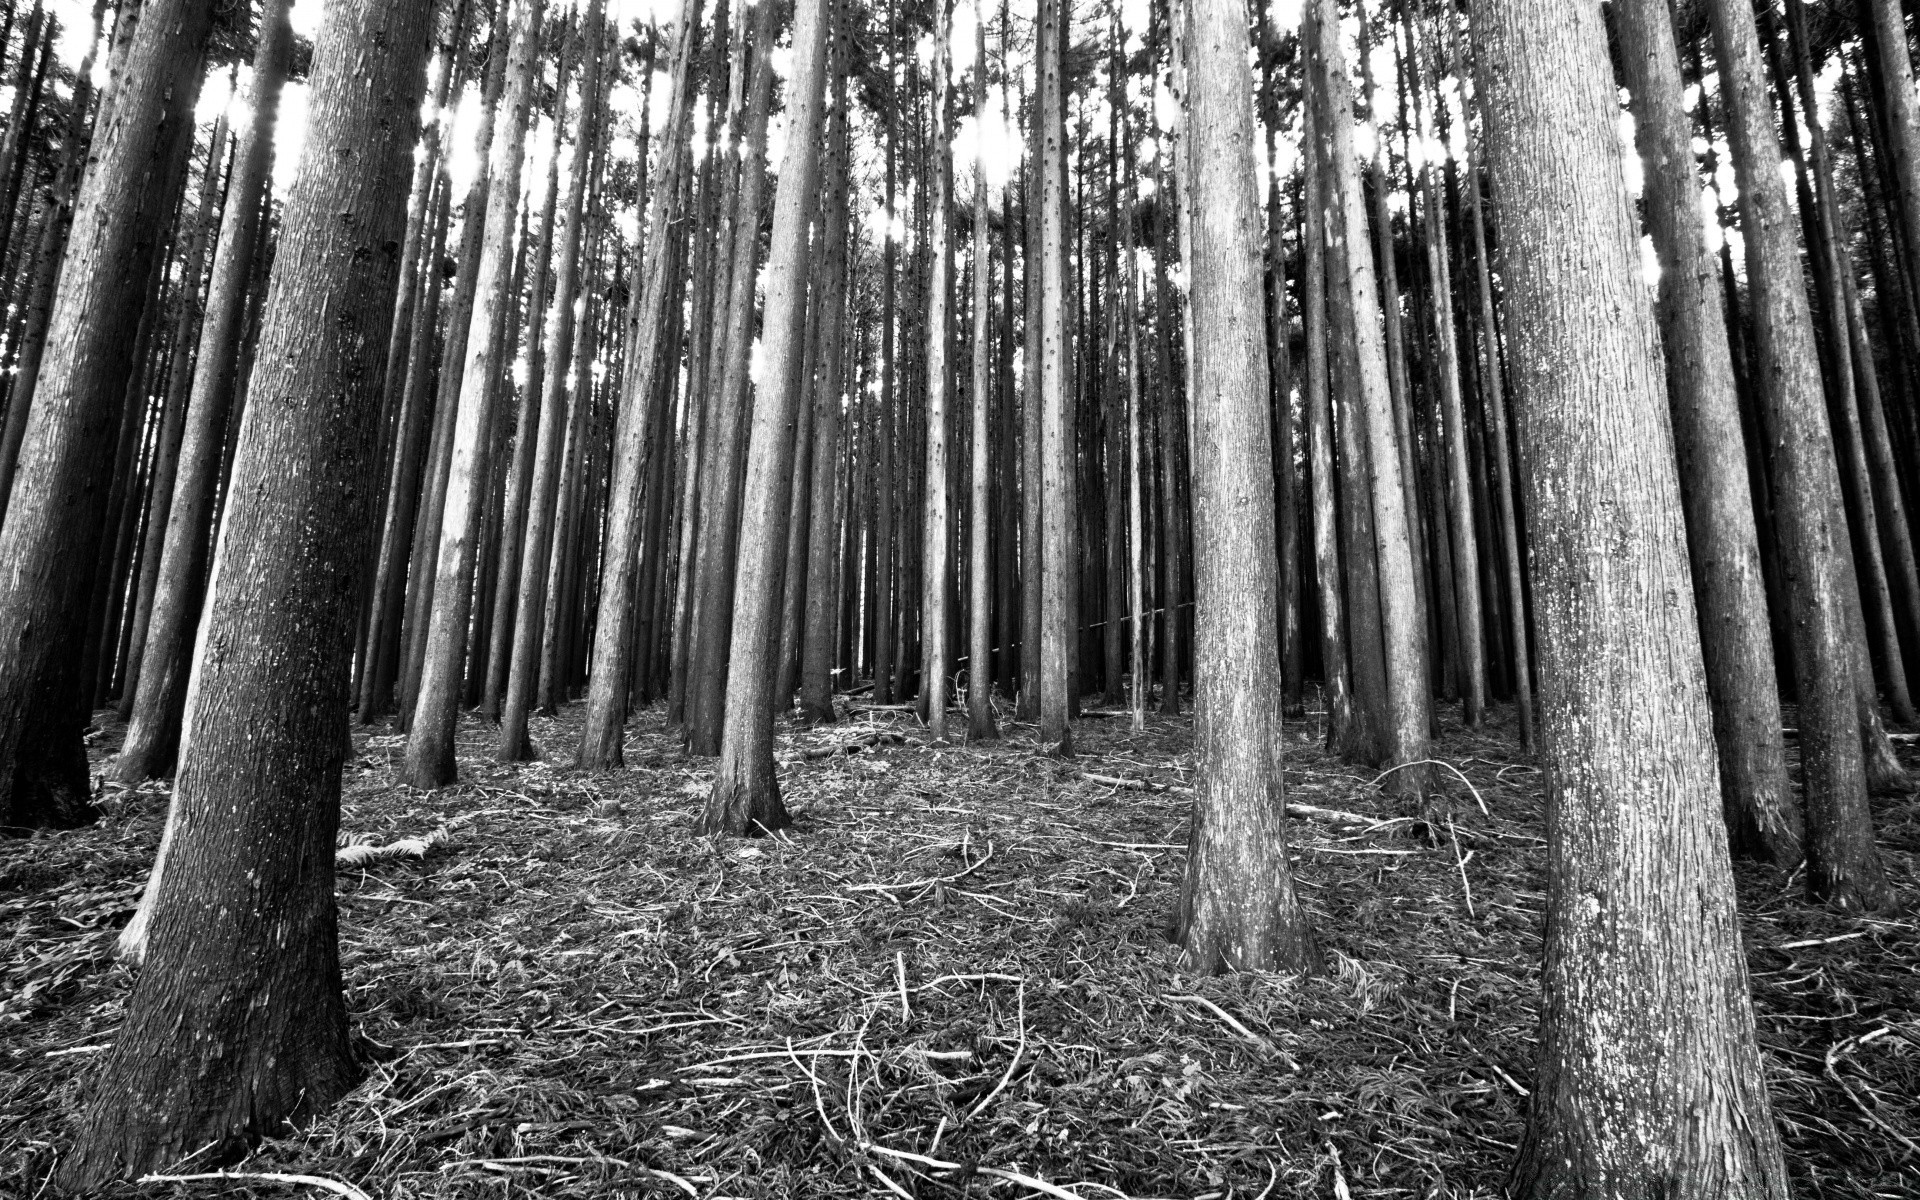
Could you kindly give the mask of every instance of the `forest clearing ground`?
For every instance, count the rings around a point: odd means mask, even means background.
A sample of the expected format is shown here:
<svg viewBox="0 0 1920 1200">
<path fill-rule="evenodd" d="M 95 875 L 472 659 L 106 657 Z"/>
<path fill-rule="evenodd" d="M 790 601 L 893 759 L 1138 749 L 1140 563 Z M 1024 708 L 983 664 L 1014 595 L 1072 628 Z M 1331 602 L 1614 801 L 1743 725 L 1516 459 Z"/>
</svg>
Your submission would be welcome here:
<svg viewBox="0 0 1920 1200">
<path fill-rule="evenodd" d="M 781 783 L 797 824 L 777 838 L 714 843 L 692 833 L 714 762 L 684 754 L 654 708 L 631 722 L 625 771 L 583 773 L 553 764 L 492 765 L 492 731 L 463 720 L 460 786 L 429 794 L 394 786 L 403 740 L 386 728 L 359 731 L 348 771 L 342 839 L 379 844 L 428 837 L 424 857 L 381 857 L 339 870 L 341 929 L 350 1014 L 375 1047 L 365 1082 L 319 1120 L 265 1144 L 235 1171 L 326 1176 L 376 1197 L 1017 1195 L 1494 1197 L 1520 1130 L 1534 1051 L 1543 872 L 1539 770 L 1515 753 L 1508 711 L 1481 734 L 1448 722 L 1435 751 L 1473 783 L 1452 778 L 1456 833 L 1434 848 L 1408 837 L 1367 773 L 1323 755 L 1310 722 L 1287 723 L 1288 802 L 1369 816 L 1367 825 L 1318 817 L 1292 820 L 1297 879 L 1328 959 L 1321 977 L 1183 975 L 1165 938 L 1186 843 L 1189 720 L 1154 717 L 1137 737 L 1122 716 L 1077 721 L 1075 760 L 1043 758 L 1028 727 L 985 747 L 930 747 L 904 712 L 865 713 L 834 727 L 780 726 Z M 1920 929 L 1913 920 L 1844 918 L 1806 905 L 1796 880 L 1744 863 L 1738 870 L 1762 1047 L 1799 1194 L 1858 1198 L 1920 1195 Z M 132 977 L 110 959 L 161 832 L 166 789 L 108 790 L 107 819 L 93 829 L 0 842 L 0 1196 L 36 1197 L 72 1135 L 95 1057 L 116 1031 Z M 1904 796 L 1876 805 L 1889 870 L 1912 912 L 1920 903 L 1920 803 Z M 317 1195 L 314 1187 L 257 1181 L 129 1186 L 126 1195 Z M 579 708 L 533 723 L 536 742 L 568 758 Z M 96 771 L 121 732 L 112 725 L 96 739 Z M 806 757 L 867 740 L 857 754 Z"/>
</svg>

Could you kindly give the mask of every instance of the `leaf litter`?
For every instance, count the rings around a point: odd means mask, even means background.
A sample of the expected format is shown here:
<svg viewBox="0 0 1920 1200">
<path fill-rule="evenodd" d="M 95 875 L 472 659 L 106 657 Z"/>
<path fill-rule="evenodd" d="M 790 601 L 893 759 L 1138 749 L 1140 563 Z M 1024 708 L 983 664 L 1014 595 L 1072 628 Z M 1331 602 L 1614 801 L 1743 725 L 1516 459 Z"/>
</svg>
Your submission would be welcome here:
<svg viewBox="0 0 1920 1200">
<path fill-rule="evenodd" d="M 425 794 L 395 784 L 404 739 L 382 726 L 360 731 L 346 774 L 339 893 L 345 987 L 368 1061 L 363 1083 L 319 1119 L 271 1138 L 225 1174 L 191 1161 L 116 1195 L 425 1197 L 796 1197 L 1496 1197 L 1522 1128 L 1535 1043 L 1544 878 L 1540 774 L 1503 724 L 1468 732 L 1449 720 L 1434 752 L 1456 772 L 1450 837 L 1415 842 L 1370 773 L 1323 754 L 1312 722 L 1287 724 L 1286 766 L 1296 878 L 1328 956 L 1323 975 L 1191 976 L 1165 938 L 1183 861 L 1191 783 L 1190 720 L 1154 716 L 1140 735 L 1121 716 L 1079 721 L 1074 760 L 1045 758 L 1029 727 L 982 746 L 931 746 L 908 712 L 870 709 L 835 727 L 780 726 L 781 784 L 796 825 L 772 839 L 713 842 L 693 832 L 713 762 L 688 755 L 651 709 L 630 723 L 624 771 L 580 772 L 553 762 L 493 765 L 491 732 L 469 718 L 460 731 L 461 785 Z M 1920 1023 L 1913 1008 L 1920 934 L 1912 920 L 1847 917 L 1807 905 L 1795 878 L 1736 865 L 1768 1082 L 1798 1188 L 1827 1197 L 1908 1196 L 1920 1169 Z M 111 958 L 160 835 L 168 788 L 103 785 L 107 817 L 95 828 L 0 843 L 0 1196 L 38 1197 L 74 1131 L 93 1067 L 119 1024 L 132 976 Z M 1914 907 L 1920 804 L 1906 796 L 1876 803 L 1890 874 Z M 542 745 L 565 749 L 576 736 L 578 708 L 534 724 Z M 111 725 L 95 741 L 96 767 L 120 737 Z"/>
</svg>

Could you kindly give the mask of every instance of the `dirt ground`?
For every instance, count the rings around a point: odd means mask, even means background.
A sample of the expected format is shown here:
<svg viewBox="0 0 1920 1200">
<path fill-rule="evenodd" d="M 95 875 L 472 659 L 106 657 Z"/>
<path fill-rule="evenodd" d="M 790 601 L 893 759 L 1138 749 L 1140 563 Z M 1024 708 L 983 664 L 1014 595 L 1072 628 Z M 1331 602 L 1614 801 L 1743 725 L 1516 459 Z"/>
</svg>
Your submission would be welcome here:
<svg viewBox="0 0 1920 1200">
<path fill-rule="evenodd" d="M 1288 801 L 1322 810 L 1291 822 L 1297 877 L 1328 958 L 1320 977 L 1185 975 L 1164 939 L 1187 838 L 1190 721 L 1157 717 L 1137 736 L 1122 717 L 1079 721 L 1073 761 L 1042 757 L 1029 727 L 984 747 L 930 748 L 904 713 L 866 712 L 835 728 L 781 727 L 782 784 L 797 823 L 780 838 L 714 843 L 691 831 L 713 764 L 684 754 L 654 710 L 633 721 L 624 771 L 586 774 L 544 763 L 505 769 L 485 761 L 492 735 L 475 723 L 462 727 L 462 785 L 428 795 L 394 785 L 402 739 L 388 730 L 357 731 L 341 828 L 357 844 L 424 839 L 424 857 L 375 855 L 340 871 L 341 928 L 350 1013 L 372 1049 L 364 1083 L 319 1120 L 266 1142 L 234 1172 L 314 1177 L 319 1184 L 242 1179 L 127 1186 L 131 1196 L 723 1197 L 1494 1197 L 1520 1131 L 1534 1057 L 1543 876 L 1540 777 L 1501 719 L 1480 733 L 1448 725 L 1435 753 L 1453 766 L 1454 831 L 1435 848 L 1410 838 L 1366 773 L 1326 758 L 1311 720 L 1287 725 Z M 1920 929 L 1913 920 L 1843 918 L 1806 904 L 1798 879 L 1746 864 L 1737 871 L 1769 1084 L 1801 1197 L 1920 1196 Z M 158 840 L 167 788 L 106 789 L 106 819 L 95 829 L 0 842 L 0 1197 L 39 1196 L 84 1104 L 92 1067 L 117 1030 L 132 976 L 110 958 Z M 1913 910 L 1920 902 L 1920 804 L 1899 797 L 1877 806 L 1889 868 Z M 577 711 L 535 723 L 536 741 L 569 757 Z M 94 740 L 102 762 L 119 734 L 109 725 Z"/>
</svg>

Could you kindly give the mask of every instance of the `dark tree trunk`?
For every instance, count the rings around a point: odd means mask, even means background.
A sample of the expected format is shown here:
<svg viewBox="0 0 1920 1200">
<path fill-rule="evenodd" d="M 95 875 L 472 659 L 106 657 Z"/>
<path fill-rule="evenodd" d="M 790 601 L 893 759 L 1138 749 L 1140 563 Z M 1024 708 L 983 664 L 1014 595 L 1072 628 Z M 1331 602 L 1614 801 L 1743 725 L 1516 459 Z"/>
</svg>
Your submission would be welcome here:
<svg viewBox="0 0 1920 1200">
<path fill-rule="evenodd" d="M 262 14 L 251 89 L 252 121 L 229 179 L 198 359 L 194 371 L 177 476 L 131 719 L 115 767 L 116 778 L 128 785 L 166 773 L 173 765 L 185 705 L 187 680 L 202 596 L 222 450 L 234 394 L 249 291 L 272 163 L 280 93 L 293 40 L 287 15 L 291 0 L 272 0 Z"/>
<path fill-rule="evenodd" d="M 177 792 L 182 818 L 156 899 L 149 951 L 113 1049 L 105 1058 L 77 1146 L 61 1166 L 60 1185 L 86 1191 L 210 1150 L 213 1162 L 232 1161 L 256 1137 L 328 1106 L 356 1080 L 340 974 L 333 865 L 354 628 L 374 513 L 381 383 L 424 77 L 431 3 L 341 0 L 331 5 L 314 54 L 308 147 L 288 202 L 286 226 L 261 340 L 262 377 L 251 392 L 218 559 Z"/>
<path fill-rule="evenodd" d="M 131 40 L 116 102 L 92 143 L 93 162 L 75 201 L 74 231 L 55 294 L 41 375 L 20 453 L 7 519 L 0 531 L 0 558 L 9 568 L 0 579 L 0 827 L 74 826 L 94 819 L 83 744 L 87 680 L 77 676 L 100 542 L 112 436 L 119 425 L 134 338 L 146 301 L 145 282 L 171 212 L 169 146 L 193 113 L 213 12 L 208 0 L 153 0 Z"/>
</svg>

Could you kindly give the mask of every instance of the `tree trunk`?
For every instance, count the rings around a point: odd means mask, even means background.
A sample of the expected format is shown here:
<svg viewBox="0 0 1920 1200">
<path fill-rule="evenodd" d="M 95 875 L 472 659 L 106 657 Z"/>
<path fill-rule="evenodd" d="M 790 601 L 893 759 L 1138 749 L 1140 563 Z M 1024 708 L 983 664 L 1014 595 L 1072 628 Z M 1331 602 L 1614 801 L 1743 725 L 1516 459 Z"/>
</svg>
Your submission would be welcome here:
<svg viewBox="0 0 1920 1200">
<path fill-rule="evenodd" d="M 1646 165 L 1644 200 L 1647 224 L 1661 267 L 1656 309 L 1665 356 L 1667 389 L 1696 590 L 1700 633 L 1731 843 L 1736 850 L 1757 851 L 1788 870 L 1801 859 L 1802 821 L 1787 779 L 1767 608 L 1727 332 L 1712 260 L 1701 223 L 1692 123 L 1683 106 L 1680 66 L 1667 0 L 1622 0 L 1615 13 L 1625 79 L 1633 97 L 1637 146 Z"/>
<path fill-rule="evenodd" d="M 449 785 L 456 779 L 454 744 L 475 579 L 476 552 L 485 513 L 497 376 L 502 365 L 505 310 L 513 303 L 513 248 L 534 72 L 546 0 L 513 0 L 496 18 L 513 21 L 513 43 L 489 155 L 493 173 L 488 190 L 483 241 L 475 268 L 475 298 L 467 336 L 437 560 L 434 599 L 426 630 L 426 648 L 401 779 L 408 786 L 428 790 Z M 467 221 L 482 220 L 481 214 L 468 212 Z"/>
<path fill-rule="evenodd" d="M 815 210 L 827 35 L 835 17 L 832 0 L 800 0 L 794 13 L 792 73 L 790 77 L 787 151 L 780 169 L 765 290 L 763 386 L 753 412 L 739 542 L 741 551 L 735 594 L 722 755 L 700 828 L 706 834 L 770 833 L 791 823 L 780 797 L 773 753 L 773 710 L 771 694 L 775 680 L 788 508 L 795 470 L 794 426 L 805 383 L 796 367 L 804 354 L 809 215 Z"/>
<path fill-rule="evenodd" d="M 826 255 L 826 290 L 817 302 L 824 307 L 820 325 L 821 374 L 813 399 L 816 409 L 811 463 L 813 500 L 809 516 L 807 573 L 813 584 L 806 590 L 801 675 L 801 717 L 809 722 L 833 722 L 835 715 L 832 702 L 836 631 L 842 592 L 853 587 L 851 580 L 842 581 L 838 588 L 829 586 L 841 540 L 840 515 L 843 496 L 841 458 L 843 345 L 848 313 L 850 244 L 849 217 L 850 164 L 845 71 L 834 71 L 834 97 L 828 141 L 827 179 L 821 252 Z M 847 17 L 837 18 L 835 60 L 844 64 L 851 40 Z"/>
<path fill-rule="evenodd" d="M 1472 12 L 1496 193 L 1505 220 L 1502 259 L 1533 545 L 1543 687 L 1541 737 L 1548 782 L 1548 920 L 1540 1060 L 1529 1121 L 1508 1191 L 1516 1197 L 1785 1198 L 1787 1182 L 1758 1055 L 1718 799 L 1714 754 L 1655 325 L 1646 302 L 1636 227 L 1619 165 L 1616 88 L 1599 9 L 1533 0 L 1490 0 Z"/>
<path fill-rule="evenodd" d="M 113 771 L 127 786 L 171 771 L 177 748 L 204 581 L 221 456 L 234 393 L 250 281 L 260 238 L 263 200 L 269 189 L 280 93 L 293 43 L 288 17 L 291 0 L 271 0 L 261 15 L 250 95 L 251 123 L 229 179 L 198 359 L 193 376 L 185 431 L 148 635 L 128 729 Z"/>
<path fill-rule="evenodd" d="M 1038 635 L 1040 742 L 1054 754 L 1065 756 L 1074 752 L 1068 719 L 1070 663 L 1077 651 L 1076 614 L 1069 609 L 1071 557 L 1070 473 L 1074 463 L 1073 447 L 1067 443 L 1071 348 L 1067 325 L 1066 201 L 1064 40 L 1070 24 L 1065 10 L 1070 0 L 1040 0 L 1038 51 L 1041 177 L 1040 198 L 1040 361 L 1042 530 L 1039 585 L 1042 596 L 1040 627 L 1028 633 L 1029 643 Z"/>
<path fill-rule="evenodd" d="M 1187 188 L 1197 209 L 1189 244 L 1194 436 L 1208 451 L 1195 459 L 1195 794 L 1189 852 L 1175 929 L 1189 968 L 1203 972 L 1313 968 L 1318 960 L 1311 927 L 1295 896 L 1289 872 L 1281 763 L 1279 648 L 1274 615 L 1277 584 L 1265 319 L 1260 282 L 1260 211 L 1246 167 L 1254 149 L 1247 48 L 1248 15 L 1244 0 L 1188 0 L 1174 11 L 1188 20 Z"/>
<path fill-rule="evenodd" d="M 548 573 L 552 556 L 555 506 L 576 327 L 575 307 L 582 285 L 582 253 L 589 182 L 603 162 L 596 150 L 596 123 L 601 112 L 603 64 L 608 52 L 604 0 L 591 0 L 582 28 L 584 61 L 568 191 L 555 270 L 556 294 L 545 332 L 548 369 L 542 387 L 523 547 L 519 562 L 510 666 L 495 756 L 501 762 L 526 761 L 534 752 L 526 730 L 538 676 L 538 659 L 545 623 Z M 592 381 L 584 374 L 574 381 L 575 403 L 583 403 Z"/>
<path fill-rule="evenodd" d="M 205 625 L 207 653 L 196 663 L 176 801 L 183 810 L 170 868 L 159 882 L 149 953 L 59 1185 L 83 1192 L 211 1150 L 213 1163 L 232 1162 L 254 1138 L 328 1106 L 355 1081 L 339 962 L 333 864 L 353 637 L 376 496 L 381 381 L 425 71 L 431 3 L 340 0 L 330 6 L 314 53 L 307 149 L 291 195 L 259 356 L 262 378 L 251 392 Z"/>
<path fill-rule="evenodd" d="M 1339 512 L 1334 473 L 1334 437 L 1330 397 L 1328 351 L 1330 340 L 1325 281 L 1326 218 L 1324 168 L 1316 148 L 1324 136 L 1325 116 L 1311 91 L 1306 102 L 1303 202 L 1303 318 L 1307 356 L 1302 392 L 1308 432 L 1308 465 L 1317 587 L 1321 613 L 1321 651 L 1328 748 L 1343 754 L 1353 735 L 1353 718 Z"/>
<path fill-rule="evenodd" d="M 1761 72 L 1759 43 L 1752 10 L 1743 0 L 1709 0 L 1728 121 L 1728 136 L 1736 169 L 1759 363 L 1760 399 L 1773 452 L 1774 512 L 1790 610 L 1807 812 L 1808 887 L 1813 895 L 1843 910 L 1873 910 L 1892 900 L 1872 837 L 1863 746 L 1877 726 L 1870 675 L 1863 672 L 1859 591 L 1848 547 L 1834 448 L 1786 186 L 1776 167 L 1781 155 Z"/>
<path fill-rule="evenodd" d="M 629 347 L 629 373 L 635 385 L 624 390 L 615 434 L 597 624 L 595 628 L 587 716 L 576 760 L 581 767 L 610 767 L 622 764 L 633 618 L 632 597 L 636 575 L 645 461 L 651 433 L 648 420 L 659 338 L 664 327 L 673 256 L 668 245 L 669 223 L 679 201 L 679 179 L 686 160 L 692 103 L 692 60 L 699 41 L 699 0 L 685 0 L 676 21 L 669 116 L 662 128 L 662 154 L 648 204 L 647 222 L 650 253 L 645 260 L 645 287 L 638 316 L 638 337 Z"/>
<path fill-rule="evenodd" d="M 0 528 L 0 557 L 10 568 L 0 580 L 0 827 L 72 826 L 93 820 L 87 762 L 81 741 L 87 684 L 77 673 L 101 535 L 111 439 L 118 428 L 136 327 L 147 301 L 144 286 L 172 209 L 165 150 L 194 110 L 212 14 L 208 0 L 152 0 L 130 45 L 117 99 L 92 143 L 93 162 L 76 198 L 73 241 L 62 266 L 37 390 L 20 453 L 6 524 Z"/>
</svg>

